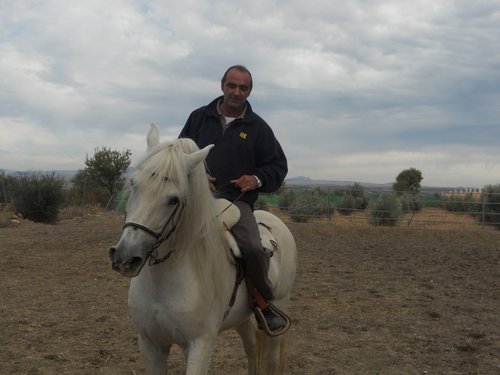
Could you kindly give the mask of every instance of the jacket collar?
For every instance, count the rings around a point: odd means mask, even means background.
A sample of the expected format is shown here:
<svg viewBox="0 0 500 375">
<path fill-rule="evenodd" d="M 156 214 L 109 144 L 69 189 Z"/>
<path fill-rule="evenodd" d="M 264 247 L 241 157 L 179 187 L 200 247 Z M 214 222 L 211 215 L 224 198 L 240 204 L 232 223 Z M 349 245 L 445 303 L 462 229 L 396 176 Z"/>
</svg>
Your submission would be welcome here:
<svg viewBox="0 0 500 375">
<path fill-rule="evenodd" d="M 223 100 L 223 96 L 218 97 L 208 104 L 208 107 L 210 114 L 219 117 L 223 114 L 218 109 L 219 102 Z M 249 118 L 253 115 L 253 111 L 251 106 L 248 100 L 246 102 L 245 108 L 240 118 L 245 119 Z"/>
</svg>

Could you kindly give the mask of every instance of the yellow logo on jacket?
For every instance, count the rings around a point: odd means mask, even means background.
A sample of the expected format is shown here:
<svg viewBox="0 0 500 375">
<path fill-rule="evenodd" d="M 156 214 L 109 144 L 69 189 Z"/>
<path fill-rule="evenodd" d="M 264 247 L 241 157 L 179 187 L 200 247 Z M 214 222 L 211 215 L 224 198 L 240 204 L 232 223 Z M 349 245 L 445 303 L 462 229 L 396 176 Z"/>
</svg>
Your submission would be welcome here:
<svg viewBox="0 0 500 375">
<path fill-rule="evenodd" d="M 244 132 L 240 132 L 240 138 L 245 139 L 247 139 L 248 134 Z"/>
</svg>

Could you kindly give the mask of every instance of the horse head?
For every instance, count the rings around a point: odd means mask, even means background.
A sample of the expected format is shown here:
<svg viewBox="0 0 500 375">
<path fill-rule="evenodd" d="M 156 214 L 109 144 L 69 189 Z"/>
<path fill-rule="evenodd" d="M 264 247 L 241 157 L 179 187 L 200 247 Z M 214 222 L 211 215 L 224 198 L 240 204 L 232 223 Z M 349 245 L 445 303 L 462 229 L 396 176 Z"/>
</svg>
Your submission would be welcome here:
<svg viewBox="0 0 500 375">
<path fill-rule="evenodd" d="M 157 252 L 162 244 L 171 244 L 170 238 L 174 237 L 176 229 L 183 219 L 184 208 L 187 203 L 188 192 L 192 185 L 191 176 L 198 167 L 198 177 L 205 172 L 199 170 L 213 145 L 208 146 L 200 151 L 193 141 L 188 139 L 179 139 L 169 143 L 159 143 L 158 129 L 152 124 L 147 137 L 147 154 L 134 170 L 130 182 L 130 188 L 125 221 L 122 234 L 118 244 L 110 248 L 109 255 L 113 269 L 125 276 L 134 277 L 138 275 L 148 260 L 153 264 L 166 259 L 170 254 L 172 250 L 169 246 L 162 246 L 162 251 L 167 247 L 165 256 L 160 258 Z M 208 190 L 208 182 L 204 179 Z"/>
</svg>

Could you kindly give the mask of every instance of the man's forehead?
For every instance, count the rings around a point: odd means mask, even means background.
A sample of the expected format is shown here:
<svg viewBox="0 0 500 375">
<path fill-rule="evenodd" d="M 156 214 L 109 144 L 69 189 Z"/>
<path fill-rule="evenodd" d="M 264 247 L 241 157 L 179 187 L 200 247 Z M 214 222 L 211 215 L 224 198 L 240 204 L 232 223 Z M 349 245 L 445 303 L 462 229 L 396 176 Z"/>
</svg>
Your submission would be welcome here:
<svg viewBox="0 0 500 375">
<path fill-rule="evenodd" d="M 227 79 L 227 81 L 237 81 L 241 82 L 243 81 L 249 84 L 251 80 L 250 75 L 246 72 L 240 71 L 236 69 L 233 69 L 228 72 Z"/>
</svg>

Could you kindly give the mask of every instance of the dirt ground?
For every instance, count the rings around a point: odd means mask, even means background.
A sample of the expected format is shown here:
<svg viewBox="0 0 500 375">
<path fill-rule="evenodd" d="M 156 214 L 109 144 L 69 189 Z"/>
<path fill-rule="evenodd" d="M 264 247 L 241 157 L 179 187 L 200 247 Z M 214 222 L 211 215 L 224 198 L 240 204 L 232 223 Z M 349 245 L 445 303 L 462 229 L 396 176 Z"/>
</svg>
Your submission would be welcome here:
<svg viewBox="0 0 500 375">
<path fill-rule="evenodd" d="M 289 374 L 500 374 L 500 231 L 481 229 L 380 228 L 337 224 L 290 224 L 299 247 L 299 268 L 291 310 L 293 324 L 289 336 Z M 118 240 L 123 219 L 117 214 L 105 213 L 47 225 L 25 222 L 0 229 L 0 374 L 143 374 L 143 364 L 132 324 L 127 315 L 126 299 L 129 280 L 112 271 L 107 260 L 107 248 Z M 245 358 L 238 337 L 231 331 L 220 336 L 210 370 L 211 374 L 245 374 Z M 171 355 L 170 374 L 183 374 L 184 363 L 181 352 L 177 349 Z"/>
</svg>

